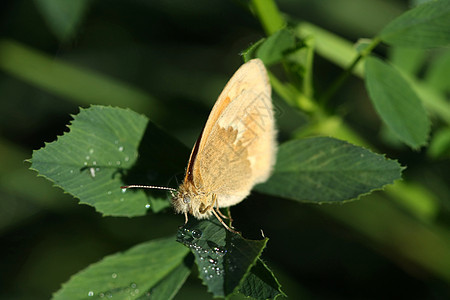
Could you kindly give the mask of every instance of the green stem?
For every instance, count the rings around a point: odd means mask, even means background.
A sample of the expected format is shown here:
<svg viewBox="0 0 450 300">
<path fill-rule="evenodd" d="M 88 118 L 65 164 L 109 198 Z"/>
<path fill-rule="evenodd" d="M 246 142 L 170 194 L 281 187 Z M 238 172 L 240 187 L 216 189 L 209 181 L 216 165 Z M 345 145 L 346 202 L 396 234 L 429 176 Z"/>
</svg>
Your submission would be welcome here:
<svg viewBox="0 0 450 300">
<path fill-rule="evenodd" d="M 275 32 L 285 27 L 286 23 L 277 6 L 274 0 L 253 0 L 251 1 L 254 12 L 261 23 L 267 36 L 269 36 Z"/>
<path fill-rule="evenodd" d="M 379 38 L 375 38 L 364 50 L 359 53 L 359 54 L 350 65 L 347 69 L 343 71 L 340 75 L 331 85 L 326 91 L 317 101 L 324 106 L 325 106 L 329 100 L 341 87 L 352 73 L 355 68 L 361 60 L 371 53 L 372 51 L 381 41 Z"/>
</svg>

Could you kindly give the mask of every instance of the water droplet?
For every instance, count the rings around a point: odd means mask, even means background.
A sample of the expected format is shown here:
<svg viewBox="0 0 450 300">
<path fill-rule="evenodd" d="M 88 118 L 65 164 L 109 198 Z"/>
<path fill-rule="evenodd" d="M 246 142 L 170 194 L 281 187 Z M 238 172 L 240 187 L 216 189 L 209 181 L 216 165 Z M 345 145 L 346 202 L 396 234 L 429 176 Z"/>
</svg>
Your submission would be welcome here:
<svg viewBox="0 0 450 300">
<path fill-rule="evenodd" d="M 217 255 L 222 257 L 223 256 L 227 253 L 227 250 L 220 247 L 214 247 L 213 250 Z"/>
<path fill-rule="evenodd" d="M 89 167 L 90 175 L 94 178 L 96 174 L 95 173 L 95 169 L 91 167 L 90 169 Z"/>
<path fill-rule="evenodd" d="M 121 152 L 125 149 L 123 148 L 125 147 L 121 146 L 117 149 Z"/>
<path fill-rule="evenodd" d="M 125 161 L 129 161 L 129 157 L 127 155 L 124 159 Z"/>
<path fill-rule="evenodd" d="M 202 232 L 199 230 L 196 229 L 192 230 L 192 236 L 196 239 L 198 239 L 202 236 Z"/>
<path fill-rule="evenodd" d="M 90 154 L 93 154 L 94 153 L 94 149 L 92 147 L 89 151 Z"/>
<path fill-rule="evenodd" d="M 87 156 L 85 157 L 87 161 L 88 160 L 90 159 L 90 156 Z"/>
<path fill-rule="evenodd" d="M 218 264 L 217 263 L 217 261 L 212 258 L 209 258 L 209 262 L 214 265 Z"/>
<path fill-rule="evenodd" d="M 118 140 L 115 140 L 114 143 L 115 144 L 117 145 L 118 144 Z"/>
<path fill-rule="evenodd" d="M 86 167 L 88 163 L 86 162 L 84 162 L 84 164 Z"/>
<path fill-rule="evenodd" d="M 73 172 L 74 174 L 74 170 L 70 170 L 71 175 Z"/>
<path fill-rule="evenodd" d="M 133 282 L 131 284 L 130 282 L 130 286 L 132 289 L 136 289 L 137 288 L 137 284 Z"/>
<path fill-rule="evenodd" d="M 94 292 L 93 291 L 89 291 L 88 294 L 89 298 L 90 297 L 94 296 Z"/>
<path fill-rule="evenodd" d="M 110 191 L 108 191 L 107 194 L 110 195 L 113 193 Z"/>
<path fill-rule="evenodd" d="M 122 193 L 125 193 L 127 190 L 127 188 L 122 188 Z"/>
<path fill-rule="evenodd" d="M 145 207 L 145 208 L 149 209 L 147 208 L 150 208 L 150 204 L 146 204 Z"/>
<path fill-rule="evenodd" d="M 99 297 L 102 298 L 105 296 L 104 293 L 99 293 Z"/>
<path fill-rule="evenodd" d="M 112 298 L 113 296 L 114 295 L 110 292 L 108 292 L 105 294 L 107 298 Z"/>
<path fill-rule="evenodd" d="M 124 200 L 124 198 L 120 198 L 120 202 L 123 202 Z"/>
<path fill-rule="evenodd" d="M 118 277 L 117 273 L 112 273 L 111 276 L 114 280 L 115 279 Z"/>
<path fill-rule="evenodd" d="M 93 165 L 96 165 L 97 164 L 96 161 L 93 161 Z"/>
<path fill-rule="evenodd" d="M 122 163 L 120 161 L 116 161 L 116 164 L 119 165 Z"/>
</svg>

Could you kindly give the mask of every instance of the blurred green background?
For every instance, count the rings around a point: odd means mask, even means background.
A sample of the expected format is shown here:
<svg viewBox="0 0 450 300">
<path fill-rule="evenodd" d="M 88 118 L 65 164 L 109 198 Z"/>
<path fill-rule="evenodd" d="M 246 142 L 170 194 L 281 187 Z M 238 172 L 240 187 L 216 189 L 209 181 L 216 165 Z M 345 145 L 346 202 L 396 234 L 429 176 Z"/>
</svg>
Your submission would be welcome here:
<svg viewBox="0 0 450 300">
<path fill-rule="evenodd" d="M 246 1 L 201 0 L 197 1 L 118 1 L 73 1 L 70 8 L 60 0 L 14 0 L 0 3 L 0 239 L 0 299 L 47 299 L 73 274 L 105 256 L 150 239 L 174 234 L 184 218 L 169 211 L 163 214 L 134 218 L 103 218 L 91 207 L 78 205 L 77 201 L 28 169 L 29 164 L 24 162 L 32 153 L 65 132 L 73 114 L 92 103 L 128 107 L 143 114 L 190 147 L 198 136 L 212 106 L 227 80 L 242 62 L 239 53 L 265 35 L 258 21 L 248 9 Z M 358 201 L 342 205 L 305 205 L 255 194 L 232 209 L 235 224 L 247 237 L 259 238 L 261 228 L 270 241 L 262 257 L 273 270 L 291 299 L 378 299 L 382 298 L 443 299 L 450 297 L 450 190 L 446 173 L 450 168 L 448 159 L 431 159 L 424 150 L 414 151 L 389 141 L 367 97 L 363 81 L 352 77 L 332 101 L 344 107 L 348 124 L 382 153 L 408 167 L 405 173 L 408 194 L 377 192 Z M 370 0 L 308 1 L 281 0 L 276 2 L 282 12 L 297 20 L 305 20 L 354 42 L 361 37 L 373 37 L 385 24 L 409 8 L 409 1 Z M 315 60 L 314 81 L 319 92 L 341 73 L 338 67 L 317 56 Z M 291 138 L 293 129 L 308 121 L 303 115 L 292 113 L 287 105 L 279 108 L 280 140 Z M 211 299 L 194 272 L 178 294 L 177 299 Z"/>
</svg>

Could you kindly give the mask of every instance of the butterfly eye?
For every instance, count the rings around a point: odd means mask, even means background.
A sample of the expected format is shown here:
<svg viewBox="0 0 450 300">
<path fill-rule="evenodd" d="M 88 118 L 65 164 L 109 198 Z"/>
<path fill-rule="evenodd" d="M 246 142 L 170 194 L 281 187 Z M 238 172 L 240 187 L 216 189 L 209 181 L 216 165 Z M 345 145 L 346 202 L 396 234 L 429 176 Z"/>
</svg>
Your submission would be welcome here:
<svg viewBox="0 0 450 300">
<path fill-rule="evenodd" d="M 186 204 L 188 204 L 192 201 L 191 200 L 189 196 L 184 196 L 183 198 L 183 202 Z"/>
</svg>

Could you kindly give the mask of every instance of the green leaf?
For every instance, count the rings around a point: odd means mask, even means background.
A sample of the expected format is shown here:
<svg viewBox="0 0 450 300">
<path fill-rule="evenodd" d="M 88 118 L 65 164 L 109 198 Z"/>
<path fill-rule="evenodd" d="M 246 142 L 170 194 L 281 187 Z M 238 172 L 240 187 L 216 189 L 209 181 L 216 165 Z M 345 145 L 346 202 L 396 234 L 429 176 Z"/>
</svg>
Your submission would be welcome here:
<svg viewBox="0 0 450 300">
<path fill-rule="evenodd" d="M 364 148 L 352 145 L 344 141 L 325 137 L 316 137 L 299 140 L 295 140 L 282 144 L 279 149 L 277 161 L 274 172 L 271 177 L 266 183 L 257 186 L 256 190 L 268 194 L 287 198 L 303 202 L 321 203 L 332 202 L 340 202 L 355 199 L 362 195 L 383 187 L 401 178 L 401 166 L 395 161 L 386 159 L 383 155 L 376 154 Z"/>
<path fill-rule="evenodd" d="M 424 76 L 424 80 L 428 86 L 440 92 L 445 93 L 450 93 L 450 86 L 449 82 L 450 74 L 450 51 L 446 51 L 440 55 L 434 58 L 434 59 L 429 66 Z M 447 109 L 450 106 L 447 104 Z"/>
<path fill-rule="evenodd" d="M 278 295 L 287 296 L 281 290 L 281 286 L 270 269 L 266 265 L 260 258 L 257 262 L 250 271 L 250 272 L 245 278 L 245 279 L 241 284 L 239 288 L 239 293 L 251 298 L 264 300 L 267 299 L 275 299 Z"/>
<path fill-rule="evenodd" d="M 251 45 L 246 49 L 241 52 L 241 56 L 243 57 L 245 63 L 252 59 L 256 57 L 255 51 L 259 48 L 259 46 L 267 39 L 263 38 L 259 40 Z"/>
<path fill-rule="evenodd" d="M 38 8 L 44 16 L 51 29 L 60 40 L 63 41 L 67 40 L 73 37 L 86 11 L 86 9 L 89 3 L 89 0 L 66 1 L 67 0 L 34 0 Z"/>
<path fill-rule="evenodd" d="M 389 57 L 392 64 L 399 68 L 403 71 L 412 75 L 416 75 L 424 65 L 426 61 L 427 57 L 427 53 L 425 49 L 412 48 L 396 47 L 392 47 L 390 50 Z"/>
<path fill-rule="evenodd" d="M 392 45 L 401 46 L 427 48 L 445 46 L 450 45 L 450 2 L 447 0 L 440 0 L 436 1 L 430 1 L 414 8 L 401 15 L 386 26 L 378 36 L 385 42 Z"/>
<path fill-rule="evenodd" d="M 88 109 L 81 109 L 69 127 L 70 131 L 62 136 L 56 141 L 33 153 L 31 168 L 54 183 L 68 193 L 78 198 L 82 203 L 94 206 L 97 210 L 105 215 L 120 216 L 131 216 L 144 215 L 149 207 L 149 203 L 145 194 L 142 190 L 131 190 L 124 193 L 119 187 L 125 184 L 153 184 L 166 186 L 172 176 L 182 169 L 187 159 L 183 151 L 185 147 L 160 130 L 145 117 L 127 109 L 123 109 L 99 106 L 94 106 Z M 161 209 L 160 204 L 157 209 Z"/>
<path fill-rule="evenodd" d="M 267 38 L 258 48 L 256 52 L 257 57 L 264 61 L 265 65 L 270 65 L 280 61 L 287 52 L 294 50 L 295 46 L 295 38 L 291 31 L 283 29 L 276 32 L 272 35 Z"/>
<path fill-rule="evenodd" d="M 189 222 L 178 230 L 177 240 L 190 248 L 195 257 L 201 279 L 211 293 L 216 297 L 225 297 L 232 294 L 240 285 L 261 254 L 268 240 L 267 238 L 260 240 L 248 240 L 239 235 L 227 231 L 215 218 L 199 221 L 191 217 Z M 260 288 L 263 288 L 264 282 L 260 281 L 261 285 Z"/>
<path fill-rule="evenodd" d="M 188 254 L 185 258 L 183 263 L 179 265 L 170 273 L 148 291 L 144 296 L 139 298 L 140 299 L 165 300 L 172 299 L 177 293 L 183 284 L 190 273 L 194 262 L 194 258 L 192 254 Z"/>
<path fill-rule="evenodd" d="M 427 153 L 430 157 L 435 159 L 442 158 L 442 159 L 450 157 L 450 129 L 449 127 L 445 127 L 440 129 L 435 132 L 432 139 L 429 147 Z"/>
<path fill-rule="evenodd" d="M 421 101 L 410 85 L 396 69 L 380 60 L 374 57 L 368 57 L 366 61 L 366 85 L 371 99 L 377 112 L 384 122 L 401 141 L 413 148 L 418 148 L 426 144 L 430 128 L 430 123 Z"/>
<path fill-rule="evenodd" d="M 166 280 L 170 281 L 172 286 L 180 286 L 187 276 L 182 276 L 178 277 L 179 282 L 174 284 L 173 272 L 186 263 L 185 258 L 188 253 L 187 249 L 175 242 L 173 237 L 152 241 L 138 245 L 124 252 L 108 256 L 99 262 L 93 264 L 84 270 L 72 276 L 70 280 L 64 284 L 60 290 L 54 294 L 53 299 L 92 299 L 96 298 L 129 299 L 136 299 L 142 296 L 148 296 L 152 288 L 156 289 L 161 288 L 162 280 Z M 186 265 L 184 269 L 190 269 L 190 265 Z"/>
</svg>

